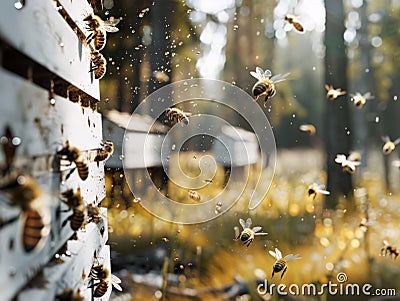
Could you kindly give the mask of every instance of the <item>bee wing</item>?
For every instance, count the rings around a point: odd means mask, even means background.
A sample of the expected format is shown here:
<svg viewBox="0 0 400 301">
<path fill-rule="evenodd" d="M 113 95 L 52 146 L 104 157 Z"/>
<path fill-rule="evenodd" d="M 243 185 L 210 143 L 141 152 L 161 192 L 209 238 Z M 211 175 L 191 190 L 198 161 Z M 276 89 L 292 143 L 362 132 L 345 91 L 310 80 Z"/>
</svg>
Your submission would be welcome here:
<svg viewBox="0 0 400 301">
<path fill-rule="evenodd" d="M 103 22 L 105 23 L 103 24 L 111 26 L 116 26 L 121 20 L 121 18 L 116 18 L 112 16 L 107 20 Z"/>
<path fill-rule="evenodd" d="M 254 233 L 254 235 L 268 235 L 268 233 L 264 232 L 257 232 L 259 233 Z"/>
<path fill-rule="evenodd" d="M 188 117 L 192 116 L 192 113 L 188 112 L 182 112 Z"/>
<path fill-rule="evenodd" d="M 261 80 L 263 78 L 260 78 L 258 74 L 256 72 L 252 71 L 249 73 L 258 80 Z"/>
<path fill-rule="evenodd" d="M 318 189 L 318 193 L 325 195 L 330 195 L 330 192 L 326 190 L 322 189 Z"/>
<path fill-rule="evenodd" d="M 106 30 L 108 32 L 113 32 L 111 33 L 117 32 L 120 30 L 116 27 L 112 25 L 103 25 L 104 30 Z"/>
<path fill-rule="evenodd" d="M 121 283 L 121 279 L 115 275 L 113 274 L 111 274 L 111 280 L 112 282 L 117 284 L 120 283 Z"/>
<path fill-rule="evenodd" d="M 342 163 L 346 160 L 346 156 L 342 154 L 337 154 L 336 159 L 335 157 L 335 162 L 338 163 Z"/>
<path fill-rule="evenodd" d="M 122 291 L 122 288 L 118 283 L 112 282 L 112 284 L 118 291 Z"/>
<path fill-rule="evenodd" d="M 269 254 L 275 258 L 278 259 L 277 256 L 277 255 L 274 251 L 270 250 L 269 249 Z"/>
<path fill-rule="evenodd" d="M 372 92 L 367 92 L 362 96 L 366 99 L 374 99 L 375 97 L 370 93 Z"/>
<path fill-rule="evenodd" d="M 386 246 L 390 245 L 388 244 L 390 243 L 386 240 L 383 240 L 383 244 Z"/>
<path fill-rule="evenodd" d="M 400 137 L 396 139 L 393 143 L 396 145 L 398 145 L 400 142 Z"/>
<path fill-rule="evenodd" d="M 328 91 L 331 90 L 332 87 L 329 85 L 326 84 L 324 85 L 326 90 Z"/>
<path fill-rule="evenodd" d="M 247 228 L 246 227 L 246 224 L 244 220 L 243 219 L 239 219 L 239 222 L 243 229 Z"/>
<path fill-rule="evenodd" d="M 263 228 L 260 226 L 255 226 L 257 227 L 253 227 L 252 231 L 255 232 L 257 232 L 261 230 Z"/>
<path fill-rule="evenodd" d="M 252 223 L 252 221 L 250 217 L 248 218 L 247 219 L 245 224 L 246 226 L 246 228 L 250 228 L 250 227 Z"/>
<path fill-rule="evenodd" d="M 382 136 L 381 138 L 384 143 L 385 141 L 385 143 L 390 141 L 390 140 L 389 136 Z"/>
<path fill-rule="evenodd" d="M 299 254 L 294 254 L 296 255 L 290 254 L 289 254 L 284 257 L 286 258 L 284 258 L 287 262 L 296 260 L 301 258 Z"/>
<path fill-rule="evenodd" d="M 263 78 L 270 78 L 272 75 L 271 71 L 268 69 L 263 73 Z"/>
<path fill-rule="evenodd" d="M 290 76 L 290 73 L 285 73 L 287 74 L 282 74 L 284 75 L 280 74 L 274 75 L 270 80 L 274 82 L 275 83 L 276 83 L 286 80 L 286 78 L 289 74 Z"/>
<path fill-rule="evenodd" d="M 275 248 L 276 259 L 281 259 L 282 258 L 282 254 L 280 250 L 277 248 Z"/>
</svg>

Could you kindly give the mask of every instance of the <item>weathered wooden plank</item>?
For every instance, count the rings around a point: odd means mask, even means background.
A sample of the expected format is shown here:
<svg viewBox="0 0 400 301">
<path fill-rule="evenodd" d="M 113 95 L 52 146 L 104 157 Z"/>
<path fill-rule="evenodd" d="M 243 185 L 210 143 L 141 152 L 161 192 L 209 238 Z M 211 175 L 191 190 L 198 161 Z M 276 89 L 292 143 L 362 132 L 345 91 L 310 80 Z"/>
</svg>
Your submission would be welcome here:
<svg viewBox="0 0 400 301">
<path fill-rule="evenodd" d="M 45 67 L 55 74 L 82 90 L 96 99 L 99 99 L 99 91 L 98 80 L 92 80 L 91 76 L 88 71 L 90 67 L 90 49 L 83 46 L 81 41 L 73 31 L 57 10 L 55 2 L 39 0 L 26 1 L 22 9 L 17 10 L 12 2 L 2 5 L 0 12 L 0 37 L 7 43 L 27 56 Z M 79 2 L 73 1 L 73 5 L 82 5 L 83 1 Z"/>
<path fill-rule="evenodd" d="M 0 89 L 3 93 L 0 97 L 0 105 L 2 109 L 2 117 L 0 120 L 0 135 L 4 134 L 5 126 L 9 125 L 14 136 L 21 138 L 22 142 L 17 149 L 17 154 L 23 156 L 32 157 L 46 155 L 53 155 L 69 140 L 70 144 L 84 150 L 99 148 L 102 138 L 101 115 L 89 108 L 82 108 L 79 104 L 70 102 L 63 98 L 58 96 L 54 96 L 53 100 L 49 100 L 49 93 L 45 90 L 5 70 L 0 68 Z M 0 161 L 3 161 L 3 154 L 0 152 Z"/>
</svg>

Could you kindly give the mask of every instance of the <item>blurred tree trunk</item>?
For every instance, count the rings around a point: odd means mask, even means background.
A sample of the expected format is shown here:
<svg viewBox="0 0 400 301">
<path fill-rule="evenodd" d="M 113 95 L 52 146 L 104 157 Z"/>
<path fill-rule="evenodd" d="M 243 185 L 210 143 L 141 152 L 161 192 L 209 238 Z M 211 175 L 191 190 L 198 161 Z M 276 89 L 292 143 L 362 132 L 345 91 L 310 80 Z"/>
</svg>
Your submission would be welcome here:
<svg viewBox="0 0 400 301">
<path fill-rule="evenodd" d="M 339 164 L 335 163 L 336 154 L 348 154 L 350 147 L 350 137 L 346 132 L 350 131 L 349 108 L 346 99 L 347 95 L 332 101 L 325 100 L 326 104 L 325 109 L 325 146 L 327 158 L 327 173 L 328 179 L 327 186 L 331 194 L 326 200 L 325 207 L 329 209 L 335 208 L 338 202 L 340 196 L 348 196 L 352 189 L 352 185 L 351 176 L 347 173 L 343 173 Z M 325 43 L 326 47 L 325 62 L 325 82 L 337 88 L 341 88 L 347 91 L 347 60 L 343 36 L 345 30 L 344 23 L 344 6 L 341 0 L 335 1 L 325 1 L 326 11 L 326 20 Z"/>
</svg>

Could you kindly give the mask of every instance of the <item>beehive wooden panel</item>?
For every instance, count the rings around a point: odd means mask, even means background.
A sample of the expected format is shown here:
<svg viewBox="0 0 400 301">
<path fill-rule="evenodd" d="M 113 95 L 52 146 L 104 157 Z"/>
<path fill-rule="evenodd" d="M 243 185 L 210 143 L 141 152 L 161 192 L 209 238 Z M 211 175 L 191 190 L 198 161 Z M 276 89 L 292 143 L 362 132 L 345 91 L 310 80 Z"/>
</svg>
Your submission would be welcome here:
<svg viewBox="0 0 400 301">
<path fill-rule="evenodd" d="M 76 34 L 58 11 L 54 1 L 32 0 L 25 1 L 25 5 L 20 9 L 16 9 L 13 2 L 8 2 L 1 5 L 0 14 L 0 37 L 8 44 L 43 66 L 66 81 L 90 95 L 95 99 L 99 99 L 99 91 L 98 80 L 92 80 L 90 73 L 88 72 L 90 68 L 90 49 L 83 46 L 81 41 Z"/>
</svg>

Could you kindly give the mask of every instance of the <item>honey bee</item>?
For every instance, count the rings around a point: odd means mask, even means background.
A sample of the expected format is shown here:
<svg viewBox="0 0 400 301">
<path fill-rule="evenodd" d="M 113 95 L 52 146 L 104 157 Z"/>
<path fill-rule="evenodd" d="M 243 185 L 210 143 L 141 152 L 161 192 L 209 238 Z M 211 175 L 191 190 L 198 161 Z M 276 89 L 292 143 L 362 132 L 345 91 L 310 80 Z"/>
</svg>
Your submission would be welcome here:
<svg viewBox="0 0 400 301">
<path fill-rule="evenodd" d="M 78 175 L 83 181 L 87 179 L 89 174 L 89 167 L 87 159 L 82 155 L 80 150 L 79 149 L 75 147 L 71 147 L 68 140 L 67 140 L 65 145 L 61 150 L 57 152 L 58 155 L 61 159 L 69 161 L 70 163 L 74 162 L 78 171 Z M 76 169 L 74 167 L 67 176 L 67 179 L 71 173 Z"/>
<path fill-rule="evenodd" d="M 166 115 L 169 120 L 174 122 L 176 123 L 180 122 L 182 126 L 187 126 L 189 123 L 189 117 L 193 114 L 186 112 L 185 112 L 177 108 L 169 108 L 167 109 L 166 110 Z"/>
<path fill-rule="evenodd" d="M 262 96 L 265 96 L 264 107 L 266 107 L 266 103 L 268 99 L 272 98 L 276 93 L 275 84 L 280 82 L 286 80 L 286 77 L 291 73 L 287 73 L 283 75 L 279 74 L 273 76 L 270 70 L 263 71 L 263 69 L 257 66 L 256 68 L 256 72 L 252 71 L 249 73 L 258 80 L 255 84 L 252 89 L 252 93 L 255 100 Z"/>
<path fill-rule="evenodd" d="M 190 198 L 195 201 L 198 202 L 201 200 L 201 196 L 200 195 L 197 191 L 191 190 L 189 190 L 188 195 L 189 193 L 189 198 Z"/>
<path fill-rule="evenodd" d="M 121 20 L 110 16 L 109 20 L 104 21 L 98 16 L 93 14 L 89 14 L 84 20 L 87 24 L 87 29 L 91 32 L 86 40 L 89 44 L 93 39 L 93 43 L 95 50 L 100 51 L 105 47 L 106 43 L 106 32 L 117 32 L 120 30 L 116 26 Z"/>
<path fill-rule="evenodd" d="M 363 233 L 367 232 L 368 228 L 372 223 L 368 221 L 369 220 L 365 217 L 363 217 L 360 222 L 359 227 Z"/>
<path fill-rule="evenodd" d="M 91 67 L 89 71 L 90 73 L 93 72 L 95 79 L 102 79 L 106 72 L 106 68 L 107 62 L 104 56 L 98 51 L 95 50 L 91 52 Z"/>
<path fill-rule="evenodd" d="M 290 24 L 292 24 L 295 29 L 299 32 L 303 33 L 304 32 L 304 28 L 302 24 L 299 22 L 298 17 L 294 15 L 289 14 L 284 17 L 284 20 Z"/>
<path fill-rule="evenodd" d="M 107 291 L 108 289 L 109 283 L 117 289 L 117 290 L 122 291 L 122 289 L 120 285 L 121 281 L 118 277 L 110 273 L 110 272 L 104 265 L 100 264 L 96 264 L 92 266 L 90 273 L 90 277 L 93 281 L 92 285 L 89 287 L 95 287 L 93 294 L 94 298 L 99 298 L 103 296 Z M 96 283 L 94 283 L 94 282 L 96 280 L 100 281 Z"/>
<path fill-rule="evenodd" d="M 62 193 L 62 201 L 67 205 L 69 209 L 64 212 L 72 210 L 72 214 L 62 223 L 62 228 L 66 225 L 69 220 L 72 231 L 76 231 L 81 228 L 85 220 L 86 214 L 86 209 L 84 205 L 84 202 L 81 196 L 80 188 L 75 192 L 71 189 L 70 189 Z"/>
<path fill-rule="evenodd" d="M 381 249 L 380 255 L 382 256 L 386 256 L 388 253 L 394 261 L 398 256 L 400 253 L 400 251 L 395 247 L 389 244 L 388 241 L 384 240 L 383 242 L 384 246 Z"/>
<path fill-rule="evenodd" d="M 80 291 L 75 292 L 71 289 L 68 289 L 55 296 L 55 300 L 58 301 L 83 301 L 85 300 L 80 293 Z"/>
<path fill-rule="evenodd" d="M 304 125 L 300 125 L 299 130 L 310 135 L 310 136 L 314 136 L 316 133 L 316 129 L 314 125 L 310 124 L 302 124 Z"/>
<path fill-rule="evenodd" d="M 324 189 L 324 185 L 316 184 L 318 183 L 314 183 L 308 187 L 307 193 L 308 197 L 312 197 L 313 201 L 315 199 L 318 194 L 329 195 L 330 193 L 329 191 L 325 190 Z"/>
<path fill-rule="evenodd" d="M 353 161 L 348 158 L 343 154 L 337 154 L 335 161 L 336 163 L 341 164 L 343 171 L 346 172 L 353 174 L 355 171 L 357 166 L 361 165 L 361 162 L 355 161 Z"/>
<path fill-rule="evenodd" d="M 355 93 L 357 94 L 349 94 L 351 95 L 351 99 L 353 102 L 355 107 L 359 108 L 360 109 L 365 105 L 366 101 L 374 98 L 374 96 L 372 96 L 370 92 L 368 92 L 364 94 L 363 95 L 358 92 Z"/>
<path fill-rule="evenodd" d="M 347 93 L 346 91 L 342 91 L 340 88 L 334 89 L 332 85 L 329 85 L 325 84 L 325 89 L 327 90 L 326 97 L 331 100 L 335 100 L 338 97 Z"/>
<path fill-rule="evenodd" d="M 25 252 L 30 252 L 37 248 L 44 239 L 49 233 L 50 216 L 41 215 L 37 208 L 37 201 L 42 194 L 42 192 L 38 184 L 35 179 L 27 175 L 23 175 L 19 173 L 15 172 L 6 179 L 1 185 L 0 190 L 11 200 L 12 204 L 20 207 L 24 214 L 24 222 L 23 227 L 22 242 Z"/>
<path fill-rule="evenodd" d="M 397 144 L 398 145 L 400 142 L 400 137 L 395 140 L 396 141 L 391 141 L 389 137 L 390 136 L 383 136 L 382 138 L 383 142 L 385 142 L 382 148 L 382 150 L 385 155 L 387 155 L 393 152 Z"/>
<path fill-rule="evenodd" d="M 272 276 L 273 277 L 275 273 L 278 273 L 282 271 L 281 278 L 282 279 L 284 275 L 287 270 L 287 262 L 288 262 L 300 259 L 299 254 L 295 254 L 295 255 L 292 254 L 286 255 L 283 259 L 281 251 L 277 248 L 275 248 L 275 252 L 271 250 L 269 252 L 276 260 L 273 267 Z"/>
<path fill-rule="evenodd" d="M 103 147 L 102 148 L 97 150 L 97 153 L 95 158 L 94 159 L 95 162 L 105 161 L 108 160 L 113 153 L 114 151 L 114 146 L 113 142 L 109 141 L 103 141 L 102 144 Z"/>
<path fill-rule="evenodd" d="M 266 235 L 269 233 L 259 232 L 262 228 L 263 227 L 258 226 L 251 228 L 250 227 L 252 223 L 252 222 L 251 218 L 247 218 L 246 223 L 243 219 L 239 219 L 239 222 L 243 229 L 242 232 L 239 232 L 239 228 L 237 227 L 234 228 L 236 237 L 235 240 L 239 240 L 240 239 L 243 243 L 245 245 L 249 246 L 257 235 Z"/>
</svg>

